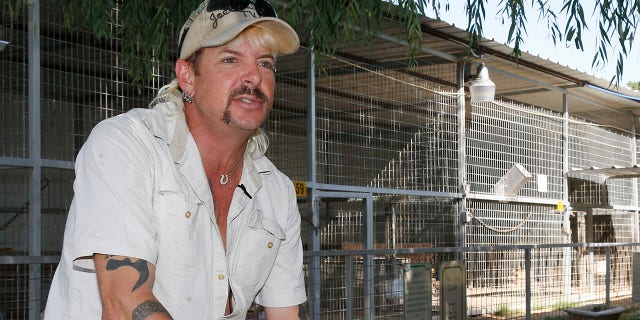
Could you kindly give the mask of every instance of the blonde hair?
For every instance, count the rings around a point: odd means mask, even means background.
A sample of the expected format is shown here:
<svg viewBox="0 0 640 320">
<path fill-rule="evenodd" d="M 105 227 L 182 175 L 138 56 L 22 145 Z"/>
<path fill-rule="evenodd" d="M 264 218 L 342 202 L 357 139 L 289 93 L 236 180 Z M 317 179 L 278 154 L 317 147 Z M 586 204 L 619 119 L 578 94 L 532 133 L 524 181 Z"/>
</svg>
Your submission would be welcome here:
<svg viewBox="0 0 640 320">
<path fill-rule="evenodd" d="M 266 30 L 258 26 L 261 24 L 259 23 L 248 27 L 242 32 L 234 38 L 225 44 L 226 45 L 234 46 L 240 42 L 246 40 L 252 47 L 257 48 L 268 48 L 274 56 L 278 53 L 282 51 L 280 45 L 274 37 Z"/>
</svg>

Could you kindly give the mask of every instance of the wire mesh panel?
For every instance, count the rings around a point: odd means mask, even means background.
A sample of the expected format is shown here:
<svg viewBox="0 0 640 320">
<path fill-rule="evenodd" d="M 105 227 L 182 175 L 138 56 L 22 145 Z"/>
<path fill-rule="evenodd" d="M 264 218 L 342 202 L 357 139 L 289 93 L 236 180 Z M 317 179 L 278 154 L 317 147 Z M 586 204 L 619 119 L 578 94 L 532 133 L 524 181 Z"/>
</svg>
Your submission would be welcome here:
<svg viewBox="0 0 640 320">
<path fill-rule="evenodd" d="M 547 246 L 543 244 L 539 247 L 510 245 L 505 246 L 497 245 L 489 249 L 467 248 L 466 290 L 466 315 L 483 319 L 547 319 L 566 315 L 563 309 L 592 303 L 603 304 L 609 301 L 612 305 L 631 307 L 631 280 L 628 276 L 617 280 L 613 269 L 618 268 L 629 275 L 634 266 L 627 261 L 623 263 L 613 261 L 625 257 L 619 253 L 636 251 L 633 246 L 606 245 L 602 247 L 590 248 L 569 245 Z M 372 299 L 374 304 L 369 313 L 374 315 L 376 319 L 404 319 L 404 270 L 407 265 L 427 265 L 431 270 L 431 318 L 441 316 L 441 292 L 445 289 L 438 269 L 443 262 L 454 261 L 456 253 L 444 251 L 440 248 L 413 250 L 423 252 L 373 253 L 371 264 L 367 265 L 364 251 L 346 251 L 326 255 L 322 253 L 306 252 L 305 271 L 311 274 L 309 259 L 317 255 L 321 260 L 320 271 L 321 300 L 311 300 L 310 304 L 321 303 L 319 319 L 365 319 L 365 301 Z M 365 270 L 373 271 L 373 283 L 366 282 Z M 468 267 L 488 262 L 482 269 Z M 368 285 L 372 291 L 364 290 Z M 605 252 L 601 256 L 595 252 Z"/>
<path fill-rule="evenodd" d="M 23 8 L 18 15 L 12 16 L 8 9 L 0 12 L 0 39 L 10 42 L 0 54 L 0 101 L 3 105 L 0 109 L 0 156 L 22 158 L 27 157 L 28 147 L 28 128 L 27 124 L 28 96 L 28 72 L 27 17 Z"/>
<path fill-rule="evenodd" d="M 321 206 L 321 228 L 320 233 L 321 249 L 360 249 L 364 248 L 364 236 L 363 232 L 364 228 L 364 202 L 360 199 L 354 199 L 350 201 L 349 199 L 339 200 L 331 199 L 329 200 L 324 200 Z"/>
<path fill-rule="evenodd" d="M 515 203 L 507 203 L 473 200 L 468 203 L 468 208 L 473 211 L 474 218 L 467 227 L 467 243 L 471 245 L 529 244 L 542 244 L 563 243 L 570 233 L 563 233 L 563 216 L 551 206 Z"/>
<path fill-rule="evenodd" d="M 50 168 L 46 168 L 42 170 L 43 181 L 41 183 L 41 217 L 42 221 L 41 240 L 41 249 L 43 255 L 61 255 L 63 237 L 67 214 L 73 195 L 73 188 L 74 172 L 70 170 Z"/>
<path fill-rule="evenodd" d="M 28 255 L 29 209 L 29 194 L 28 190 L 30 170 L 25 168 L 1 169 L 0 172 L 0 254 L 7 255 Z"/>
<path fill-rule="evenodd" d="M 633 211 L 614 210 L 604 209 L 594 209 L 592 221 L 593 242 L 598 243 L 630 243 L 634 242 L 635 237 L 634 233 L 636 228 L 633 224 Z M 632 281 L 632 274 L 628 271 L 632 269 L 633 255 L 633 251 L 628 247 L 615 247 L 609 249 L 611 257 L 611 285 L 616 293 L 624 294 L 628 294 L 630 289 L 625 285 Z M 606 262 L 607 248 L 596 248 L 591 252 L 600 265 L 600 273 L 604 271 L 602 264 Z"/>
<path fill-rule="evenodd" d="M 432 311 L 434 316 L 439 315 L 439 275 L 437 274 L 438 266 L 441 261 L 449 261 L 454 256 L 450 253 L 442 253 L 435 252 L 424 254 L 375 254 L 368 266 L 364 255 L 341 254 L 334 256 L 321 257 L 320 274 L 321 298 L 319 302 L 321 306 L 320 319 L 365 319 L 365 314 L 374 314 L 376 319 L 404 319 L 404 270 L 411 265 L 417 265 L 426 266 L 429 270 L 431 286 Z M 365 276 L 366 272 L 371 272 L 373 281 L 368 283 Z M 368 301 L 373 301 L 373 305 L 370 310 L 366 310 Z M 367 285 L 372 289 L 368 292 L 371 296 L 367 295 Z M 434 260 L 436 264 L 431 264 L 428 260 Z M 305 268 L 309 268 L 309 264 L 305 264 Z M 307 269 L 308 273 L 314 271 Z"/>
<path fill-rule="evenodd" d="M 29 319 L 30 300 L 29 295 L 30 279 L 34 279 L 33 273 L 30 273 L 30 264 L 0 264 L 0 318 L 13 320 L 22 319 Z M 41 291 L 41 301 L 46 302 L 49 287 L 57 264 L 41 264 L 40 267 L 40 272 L 38 276 L 35 280 L 40 281 L 44 290 Z"/>
<path fill-rule="evenodd" d="M 569 160 L 571 169 L 626 167 L 633 165 L 631 155 L 633 151 L 631 137 L 626 133 L 604 126 L 600 126 L 580 119 L 576 119 L 569 124 Z M 575 171 L 569 175 L 570 202 L 584 205 L 633 205 L 633 179 L 607 179 L 606 175 L 582 173 Z"/>
<path fill-rule="evenodd" d="M 308 89 L 306 85 L 306 69 L 300 69 L 289 66 L 293 64 L 297 64 L 307 56 L 303 48 L 299 54 L 278 58 L 278 66 L 276 74 L 275 101 L 269 119 L 264 127 L 270 139 L 270 146 L 267 152 L 267 156 L 282 171 L 294 180 L 308 181 L 307 167 L 309 162 L 307 140 Z"/>
<path fill-rule="evenodd" d="M 7 319 L 28 319 L 29 309 L 29 264 L 14 264 L 12 265 L 0 265 L 0 274 L 3 274 L 0 278 L 0 314 Z"/>
<path fill-rule="evenodd" d="M 564 242 L 568 234 L 562 234 L 562 215 L 556 212 L 553 208 L 548 206 L 480 201 L 470 201 L 469 207 L 474 213 L 474 218 L 467 228 L 467 244 L 478 246 L 491 246 L 509 244 L 551 244 Z M 477 252 L 467 254 L 468 262 L 467 268 L 469 277 L 469 284 L 474 288 L 488 288 L 509 286 L 513 281 L 523 281 L 521 270 L 525 267 L 522 252 L 505 251 L 507 252 L 492 251 L 487 253 Z M 558 261 L 558 266 L 562 264 L 562 252 L 553 255 L 544 257 L 545 262 Z M 542 273 L 547 269 L 543 268 L 539 270 L 542 276 L 550 276 Z M 513 252 L 517 256 L 511 256 Z M 562 279 L 553 279 L 557 281 Z"/>
<path fill-rule="evenodd" d="M 397 197 L 390 197 L 385 201 L 379 200 L 379 206 L 383 215 L 378 220 L 384 217 L 384 225 L 378 224 L 385 233 L 384 241 L 388 248 L 405 248 L 438 247 L 456 246 L 458 242 L 458 217 L 456 213 L 459 209 L 457 202 L 449 199 L 418 197 Z M 378 241 L 383 240 L 379 236 Z"/>
<path fill-rule="evenodd" d="M 446 199 L 422 197 L 380 196 L 374 202 L 373 221 L 374 247 L 378 249 L 391 248 L 404 248 L 454 246 L 458 243 L 457 215 L 454 214 L 458 208 L 457 203 Z M 320 212 L 321 223 L 320 236 L 322 249 L 340 249 L 351 250 L 364 248 L 364 228 L 365 224 L 364 203 L 361 199 L 346 199 L 341 201 L 333 200 L 323 200 Z"/>
<path fill-rule="evenodd" d="M 344 59 L 327 59 L 323 65 L 326 75 L 318 78 L 317 107 L 318 180 L 325 183 L 346 185 L 409 189 L 419 189 L 449 192 L 457 191 L 457 147 L 456 96 L 450 92 L 439 93 L 432 85 L 420 78 L 410 76 L 402 70 L 381 70 L 380 66 L 363 63 L 350 62 Z M 395 79 L 394 85 L 389 86 L 388 79 Z"/>
<path fill-rule="evenodd" d="M 521 164 L 533 177 L 517 195 L 553 199 L 562 199 L 563 171 L 562 161 L 563 149 L 562 119 L 559 115 L 551 111 L 529 106 L 500 103 L 482 103 L 473 105 L 473 111 L 469 116 L 467 136 L 467 163 L 468 179 L 472 192 L 492 194 L 496 193 L 496 183 L 516 164 Z M 541 176 L 544 176 L 545 189 L 541 191 Z"/>
<path fill-rule="evenodd" d="M 168 67 L 157 64 L 157 71 L 153 80 L 146 84 L 131 84 L 131 79 L 122 63 L 123 57 L 118 51 L 123 40 L 116 36 L 112 39 L 98 39 L 88 30 L 76 27 L 71 33 L 63 22 L 62 7 L 49 1 L 43 1 L 41 10 L 42 34 L 40 39 L 42 50 L 41 56 L 42 64 L 41 70 L 42 82 L 42 157 L 47 159 L 66 160 L 74 160 L 77 152 L 93 127 L 101 120 L 127 111 L 132 108 L 146 108 L 160 86 L 169 82 L 171 73 Z M 122 26 L 119 23 L 119 8 L 116 6 L 111 13 L 115 18 L 116 24 L 111 26 L 115 35 Z"/>
</svg>

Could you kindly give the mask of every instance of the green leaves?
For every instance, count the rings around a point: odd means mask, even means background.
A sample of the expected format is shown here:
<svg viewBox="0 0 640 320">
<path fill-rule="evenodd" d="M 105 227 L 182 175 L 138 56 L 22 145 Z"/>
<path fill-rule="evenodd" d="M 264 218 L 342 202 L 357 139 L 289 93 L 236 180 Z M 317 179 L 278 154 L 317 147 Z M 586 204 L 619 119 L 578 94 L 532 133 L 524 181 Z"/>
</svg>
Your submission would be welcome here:
<svg viewBox="0 0 640 320">
<path fill-rule="evenodd" d="M 616 75 L 612 77 L 611 82 L 618 86 L 624 70 L 624 61 L 629 54 L 632 48 L 635 34 L 640 16 L 640 1 L 636 0 L 632 1 L 616 0 L 596 0 L 596 10 L 598 18 L 598 29 L 599 33 L 597 50 L 592 61 L 592 66 L 597 67 L 608 62 L 610 50 L 619 51 L 616 62 Z"/>
<path fill-rule="evenodd" d="M 158 68 L 168 62 L 169 58 L 168 51 L 176 49 L 168 47 L 167 41 L 171 34 L 175 35 L 188 15 L 200 2 L 199 0 L 182 1 L 178 0 L 129 0 L 125 1 L 117 0 L 54 0 L 60 3 L 65 14 L 65 23 L 71 32 L 80 27 L 88 27 L 97 38 L 115 38 L 122 39 L 122 58 L 123 66 L 134 83 L 148 82 L 153 79 L 154 74 L 158 74 Z"/>
<path fill-rule="evenodd" d="M 509 0 L 500 2 L 505 6 L 499 10 L 499 14 L 504 14 L 509 17 L 510 25 L 508 35 L 508 43 L 514 42 L 514 47 L 513 54 L 517 60 L 521 55 L 521 44 L 523 41 L 523 33 L 526 34 L 526 12 L 524 4 L 522 0 Z"/>
<path fill-rule="evenodd" d="M 201 0 L 53 0 L 60 3 L 65 13 L 65 23 L 72 31 L 78 25 L 88 27 L 96 37 L 110 38 L 115 37 L 123 40 L 122 53 L 124 66 L 134 82 L 146 82 L 151 80 L 159 67 L 165 65 L 169 59 L 169 52 L 175 49 L 166 42 L 170 39 L 175 39 L 189 13 L 199 4 Z M 333 54 L 338 46 L 357 41 L 365 43 L 384 30 L 379 29 L 384 21 L 395 23 L 404 29 L 404 40 L 408 42 L 407 55 L 411 65 L 415 65 L 415 57 L 420 49 L 423 32 L 419 16 L 430 7 L 438 17 L 440 10 L 451 10 L 449 0 L 395 0 L 391 2 L 376 0 L 272 0 L 282 18 L 296 28 L 308 47 L 322 53 Z M 550 32 L 555 46 L 559 43 L 573 44 L 576 48 L 584 50 L 583 31 L 588 28 L 583 7 L 580 0 L 563 0 L 561 9 L 557 15 L 552 6 L 561 2 L 546 0 L 500 0 L 498 4 L 500 14 L 508 26 L 508 42 L 514 45 L 513 55 L 517 58 L 521 55 L 521 46 L 527 33 L 526 26 L 527 19 L 536 12 L 538 21 L 544 23 Z M 611 79 L 617 86 L 624 70 L 624 61 L 632 50 L 635 34 L 640 16 L 640 0 L 595 0 L 593 14 L 598 20 L 591 25 L 599 33 L 592 63 L 595 67 L 607 63 L 610 55 L 616 55 L 616 75 Z M 469 45 L 473 49 L 477 49 L 483 36 L 483 25 L 486 20 L 486 7 L 490 0 L 465 0 L 465 9 L 468 20 Z M 16 14 L 28 4 L 28 0 L 3 0 L 10 12 Z M 564 28 L 560 28 L 558 18 L 563 18 Z"/>
<path fill-rule="evenodd" d="M 165 43 L 166 31 L 169 24 L 168 19 L 169 11 L 161 1 L 125 1 L 122 8 L 122 24 L 127 28 L 122 28 L 123 50 L 123 62 L 128 68 L 130 76 L 136 81 L 150 81 L 154 72 L 154 67 L 163 62 L 167 62 L 167 52 Z"/>
<path fill-rule="evenodd" d="M 60 2 L 65 13 L 65 25 L 71 30 L 76 30 L 78 26 L 84 26 L 89 27 L 93 34 L 99 38 L 110 38 L 113 36 L 111 27 L 113 24 L 112 18 L 114 5 L 113 1 L 103 0 L 56 0 L 56 2 Z"/>
<path fill-rule="evenodd" d="M 28 3 L 28 0 L 7 0 L 2 2 L 2 5 L 6 8 L 12 17 L 17 15 L 19 14 L 21 9 Z"/>
<path fill-rule="evenodd" d="M 468 23 L 467 30 L 469 33 L 469 43 L 472 48 L 477 48 L 480 44 L 482 38 L 483 32 L 483 25 L 486 15 L 485 4 L 485 0 L 467 0 L 466 11 L 467 11 Z"/>
</svg>

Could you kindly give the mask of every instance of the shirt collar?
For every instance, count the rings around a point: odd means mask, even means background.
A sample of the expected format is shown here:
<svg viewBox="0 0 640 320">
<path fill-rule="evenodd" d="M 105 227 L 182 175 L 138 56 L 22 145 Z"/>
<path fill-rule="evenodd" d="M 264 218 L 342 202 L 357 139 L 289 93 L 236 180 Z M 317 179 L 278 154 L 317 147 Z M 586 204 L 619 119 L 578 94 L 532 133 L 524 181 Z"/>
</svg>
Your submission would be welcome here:
<svg viewBox="0 0 640 320">
<path fill-rule="evenodd" d="M 180 163 L 184 153 L 187 141 L 187 137 L 189 133 L 183 108 L 171 101 L 167 101 L 153 106 L 150 116 L 144 119 L 146 125 L 154 136 L 164 141 L 169 147 L 174 163 Z"/>
</svg>

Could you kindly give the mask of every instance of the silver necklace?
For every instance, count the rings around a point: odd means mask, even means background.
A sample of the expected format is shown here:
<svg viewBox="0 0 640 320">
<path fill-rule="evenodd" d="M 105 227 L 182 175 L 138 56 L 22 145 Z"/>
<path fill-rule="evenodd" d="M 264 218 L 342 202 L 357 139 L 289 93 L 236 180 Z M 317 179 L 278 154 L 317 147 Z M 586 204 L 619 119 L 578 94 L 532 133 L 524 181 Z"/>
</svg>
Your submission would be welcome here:
<svg viewBox="0 0 640 320">
<path fill-rule="evenodd" d="M 242 158 L 240 158 L 240 159 L 230 171 L 226 174 L 222 174 L 221 173 L 219 182 L 221 185 L 225 185 L 229 183 L 231 175 L 236 171 L 240 164 L 242 160 Z"/>
</svg>

